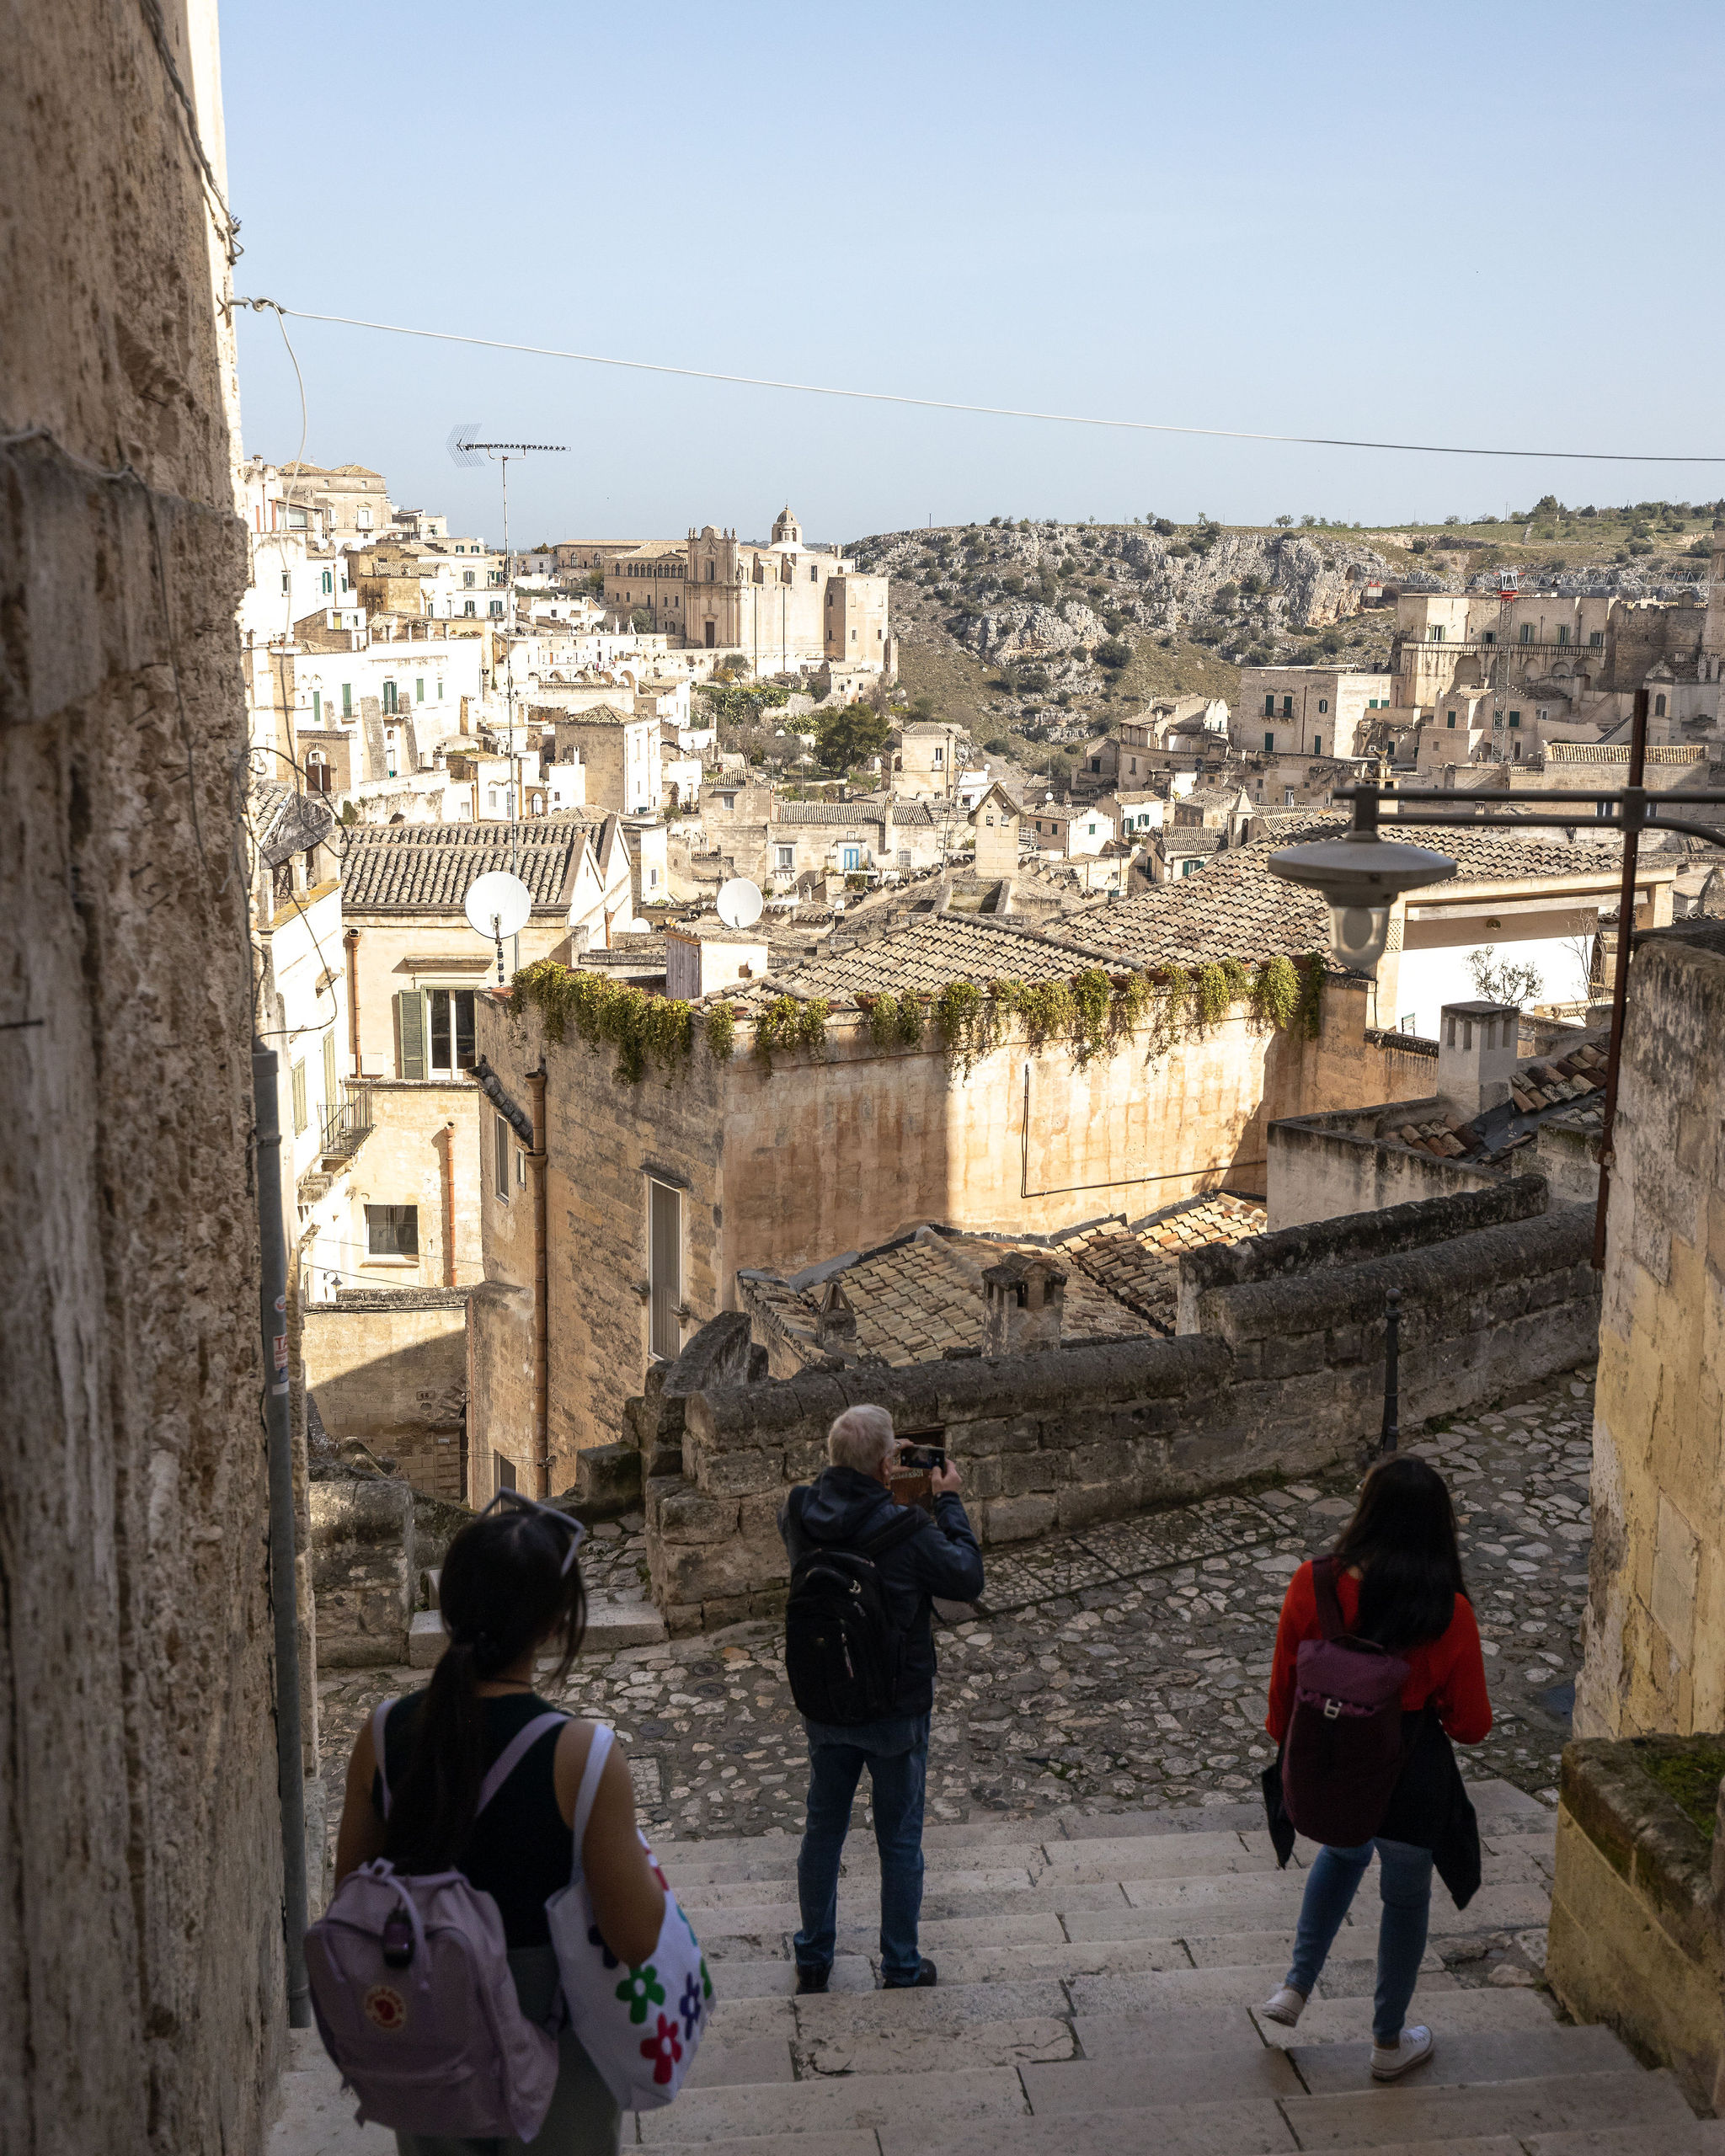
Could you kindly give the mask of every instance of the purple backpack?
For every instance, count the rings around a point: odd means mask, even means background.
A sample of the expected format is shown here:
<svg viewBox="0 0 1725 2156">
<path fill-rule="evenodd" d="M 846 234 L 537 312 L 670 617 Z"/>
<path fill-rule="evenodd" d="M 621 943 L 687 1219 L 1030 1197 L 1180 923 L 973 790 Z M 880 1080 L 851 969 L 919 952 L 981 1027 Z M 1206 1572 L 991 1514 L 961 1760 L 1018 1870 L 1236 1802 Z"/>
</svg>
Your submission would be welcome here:
<svg viewBox="0 0 1725 2156">
<path fill-rule="evenodd" d="M 534 2138 L 549 2107 L 559 2071 L 557 2039 L 524 2017 L 509 1966 L 503 1925 L 496 1903 L 457 1870 L 408 1876 L 380 1858 L 349 1875 L 304 1940 L 316 2023 L 326 2049 L 360 2101 L 356 2118 L 407 2133 L 463 2138 Z M 482 1812 L 534 1742 L 567 1718 L 548 1712 L 531 1721 L 506 1747 L 483 1780 L 477 1808 Z M 373 1717 L 374 1745 L 387 1818 L 391 1798 L 384 1764 L 384 1722 L 393 1700 L 384 1701 Z"/>
<path fill-rule="evenodd" d="M 1313 1561 L 1312 1576 L 1322 1639 L 1301 1641 L 1297 1648 L 1295 1700 L 1283 1750 L 1281 1767 L 1284 1806 L 1297 1832 L 1318 1843 L 1344 1848 L 1359 1846 L 1378 1832 L 1404 1764 L 1401 1694 L 1410 1665 L 1381 1646 L 1348 1633 L 1337 1593 L 1333 1557 Z"/>
</svg>

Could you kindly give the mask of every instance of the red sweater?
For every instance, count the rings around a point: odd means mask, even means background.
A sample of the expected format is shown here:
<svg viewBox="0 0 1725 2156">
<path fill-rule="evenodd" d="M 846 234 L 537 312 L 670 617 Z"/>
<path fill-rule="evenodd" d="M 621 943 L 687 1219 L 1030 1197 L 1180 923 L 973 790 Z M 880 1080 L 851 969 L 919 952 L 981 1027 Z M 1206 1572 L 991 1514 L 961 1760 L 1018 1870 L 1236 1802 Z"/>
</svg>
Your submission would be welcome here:
<svg viewBox="0 0 1725 2156">
<path fill-rule="evenodd" d="M 1403 1710 L 1414 1711 L 1434 1701 L 1444 1731 L 1454 1740 L 1466 1745 L 1481 1742 L 1491 1730 L 1492 1719 L 1477 1627 L 1471 1603 L 1458 1593 L 1450 1624 L 1439 1638 L 1397 1652 L 1410 1666 L 1402 1694 Z M 1311 1561 L 1302 1564 L 1290 1582 L 1279 1623 L 1265 1727 L 1279 1746 L 1285 1734 L 1295 1702 L 1297 1647 L 1302 1641 L 1322 1639 Z M 1337 1578 L 1337 1595 L 1345 1622 L 1351 1625 L 1358 1612 L 1361 1582 L 1343 1572 Z"/>
</svg>

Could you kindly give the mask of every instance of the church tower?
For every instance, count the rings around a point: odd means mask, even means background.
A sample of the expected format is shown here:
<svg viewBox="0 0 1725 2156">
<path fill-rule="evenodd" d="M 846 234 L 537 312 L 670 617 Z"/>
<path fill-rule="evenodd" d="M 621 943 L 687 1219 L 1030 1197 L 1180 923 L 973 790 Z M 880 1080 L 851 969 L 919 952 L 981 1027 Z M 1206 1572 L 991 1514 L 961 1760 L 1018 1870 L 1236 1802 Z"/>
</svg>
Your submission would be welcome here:
<svg viewBox="0 0 1725 2156">
<path fill-rule="evenodd" d="M 803 542 L 799 524 L 787 504 L 780 512 L 772 526 L 771 543 L 774 546 L 785 545 L 799 548 Z"/>
</svg>

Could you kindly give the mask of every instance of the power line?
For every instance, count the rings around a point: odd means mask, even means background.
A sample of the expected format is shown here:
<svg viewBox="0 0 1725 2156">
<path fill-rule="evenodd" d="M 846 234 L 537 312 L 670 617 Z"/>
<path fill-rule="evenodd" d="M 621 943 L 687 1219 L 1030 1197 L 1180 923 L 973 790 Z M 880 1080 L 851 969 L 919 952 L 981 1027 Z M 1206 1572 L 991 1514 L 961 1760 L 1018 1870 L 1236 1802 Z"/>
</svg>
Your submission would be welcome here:
<svg viewBox="0 0 1725 2156">
<path fill-rule="evenodd" d="M 1674 464 L 1725 464 L 1725 455 L 1685 455 L 1506 448 L 1313 436 L 1001 407 L 880 391 L 847 388 L 636 360 L 288 308 L 266 297 L 232 302 L 315 322 L 637 371 L 847 400 L 1087 427 L 1267 443 L 1462 456 Z"/>
</svg>

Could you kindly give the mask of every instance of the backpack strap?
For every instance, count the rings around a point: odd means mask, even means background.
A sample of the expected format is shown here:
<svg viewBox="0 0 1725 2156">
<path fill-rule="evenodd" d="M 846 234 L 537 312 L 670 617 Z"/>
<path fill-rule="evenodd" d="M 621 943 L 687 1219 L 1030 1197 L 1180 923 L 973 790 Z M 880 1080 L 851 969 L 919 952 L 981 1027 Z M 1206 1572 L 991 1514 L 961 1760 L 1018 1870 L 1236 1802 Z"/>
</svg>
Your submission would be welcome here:
<svg viewBox="0 0 1725 2156">
<path fill-rule="evenodd" d="M 583 1875 L 582 1854 L 585 1836 L 604 1769 L 613 1743 L 613 1732 L 608 1726 L 595 1723 L 574 1806 L 572 1829 L 573 1838 L 571 1884 L 579 1882 Z"/>
<path fill-rule="evenodd" d="M 558 1712 L 547 1712 L 533 1718 L 510 1741 L 487 1773 L 481 1785 L 474 1817 L 485 1809 L 522 1759 L 540 1738 L 553 1729 L 560 1727 L 569 1718 Z"/>
<path fill-rule="evenodd" d="M 381 1785 L 382 1816 L 387 1822 L 389 1816 L 392 1801 L 386 1765 L 386 1725 L 388 1714 L 397 1700 L 394 1697 L 382 1700 L 374 1710 L 371 1723 L 376 1769 Z"/>
<path fill-rule="evenodd" d="M 930 1516 L 922 1513 L 918 1507 L 895 1508 L 895 1515 L 873 1534 L 860 1540 L 856 1545 L 857 1553 L 873 1562 L 909 1540 L 930 1522 Z"/>
<path fill-rule="evenodd" d="M 1325 1556 L 1312 1561 L 1312 1577 L 1318 1621 L 1325 1641 L 1332 1641 L 1346 1636 L 1348 1628 L 1341 1608 L 1336 1585 L 1337 1561 L 1333 1556 Z"/>
</svg>

